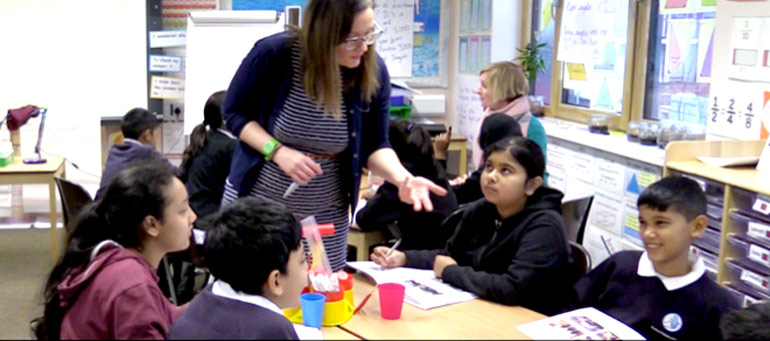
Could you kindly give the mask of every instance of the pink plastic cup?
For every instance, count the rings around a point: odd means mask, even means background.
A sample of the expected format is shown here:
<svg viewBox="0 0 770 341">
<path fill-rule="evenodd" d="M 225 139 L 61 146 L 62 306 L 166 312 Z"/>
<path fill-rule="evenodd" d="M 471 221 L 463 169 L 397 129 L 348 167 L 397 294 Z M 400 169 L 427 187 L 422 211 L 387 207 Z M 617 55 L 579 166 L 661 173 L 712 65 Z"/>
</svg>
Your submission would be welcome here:
<svg viewBox="0 0 770 341">
<path fill-rule="evenodd" d="M 382 318 L 392 320 L 400 319 L 405 293 L 405 288 L 403 285 L 396 283 L 384 283 L 378 285 L 380 308 Z"/>
</svg>

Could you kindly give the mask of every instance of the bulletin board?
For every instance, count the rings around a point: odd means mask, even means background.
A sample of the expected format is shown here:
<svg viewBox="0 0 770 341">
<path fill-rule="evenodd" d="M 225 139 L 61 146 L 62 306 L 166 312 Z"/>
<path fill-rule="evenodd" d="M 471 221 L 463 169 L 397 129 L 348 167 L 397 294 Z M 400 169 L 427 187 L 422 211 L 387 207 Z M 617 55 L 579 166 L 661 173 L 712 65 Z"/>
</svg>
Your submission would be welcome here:
<svg viewBox="0 0 770 341">
<path fill-rule="evenodd" d="M 448 87 L 448 69 L 449 20 L 450 0 L 380 0 L 376 2 L 375 17 L 385 31 L 377 43 L 378 52 L 386 61 L 391 77 L 404 79 L 412 87 Z M 285 6 L 291 5 L 304 7 L 308 0 L 232 0 L 232 10 L 270 10 L 283 11 Z"/>
</svg>

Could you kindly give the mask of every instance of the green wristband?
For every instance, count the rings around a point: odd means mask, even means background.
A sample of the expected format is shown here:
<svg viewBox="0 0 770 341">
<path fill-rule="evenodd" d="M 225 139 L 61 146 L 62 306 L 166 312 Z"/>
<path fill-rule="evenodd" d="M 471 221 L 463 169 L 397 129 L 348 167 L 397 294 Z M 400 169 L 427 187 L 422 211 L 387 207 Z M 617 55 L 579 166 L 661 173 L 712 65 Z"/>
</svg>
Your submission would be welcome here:
<svg viewBox="0 0 770 341">
<path fill-rule="evenodd" d="M 263 147 L 262 152 L 265 156 L 265 161 L 270 161 L 271 159 L 272 154 L 275 150 L 276 148 L 279 144 L 278 140 L 273 138 L 273 139 L 269 140 Z"/>
</svg>

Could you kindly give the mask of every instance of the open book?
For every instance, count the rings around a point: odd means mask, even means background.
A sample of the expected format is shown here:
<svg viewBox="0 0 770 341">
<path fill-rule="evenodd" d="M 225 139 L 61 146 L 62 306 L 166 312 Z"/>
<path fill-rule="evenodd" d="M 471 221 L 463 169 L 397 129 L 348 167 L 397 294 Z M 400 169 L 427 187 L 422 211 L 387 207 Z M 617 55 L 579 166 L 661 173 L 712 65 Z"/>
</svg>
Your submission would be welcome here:
<svg viewBox="0 0 770 341">
<path fill-rule="evenodd" d="M 390 269 L 383 268 L 371 261 L 362 261 L 358 262 L 348 262 L 348 265 L 367 275 L 379 284 L 384 283 L 398 283 L 405 286 L 405 302 L 424 310 L 471 300 L 477 298 L 473 293 L 466 292 L 447 284 L 434 276 L 433 270 L 422 270 L 402 267 Z"/>
<path fill-rule="evenodd" d="M 519 330 L 534 340 L 555 340 L 553 339 L 570 340 L 644 340 L 644 337 L 634 330 L 621 322 L 606 314 L 594 308 L 583 308 L 517 326 Z"/>
</svg>

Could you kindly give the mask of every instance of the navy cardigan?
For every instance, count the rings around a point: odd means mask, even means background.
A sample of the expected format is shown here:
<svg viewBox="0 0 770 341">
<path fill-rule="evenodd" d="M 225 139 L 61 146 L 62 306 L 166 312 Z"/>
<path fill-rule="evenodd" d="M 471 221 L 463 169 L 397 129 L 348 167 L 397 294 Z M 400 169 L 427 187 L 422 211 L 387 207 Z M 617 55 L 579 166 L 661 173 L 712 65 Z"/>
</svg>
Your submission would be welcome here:
<svg viewBox="0 0 770 341">
<path fill-rule="evenodd" d="M 257 121 L 268 133 L 273 134 L 274 123 L 291 88 L 293 73 L 291 61 L 291 44 L 294 32 L 283 32 L 259 40 L 244 59 L 233 78 L 229 87 L 223 106 L 223 114 L 228 128 L 235 136 L 239 136 L 244 126 L 250 121 Z M 351 168 L 343 174 L 346 184 L 349 202 L 355 206 L 357 200 L 362 168 L 370 155 L 378 149 L 390 147 L 388 139 L 389 107 L 391 88 L 389 75 L 383 60 L 378 56 L 378 76 L 380 87 L 370 102 L 365 101 L 358 91 L 347 91 L 344 97 L 348 118 L 349 147 L 339 156 L 343 165 L 350 164 Z M 228 181 L 239 191 L 239 197 L 247 196 L 255 181 L 264 159 L 262 154 L 240 140 L 234 153 Z"/>
</svg>

